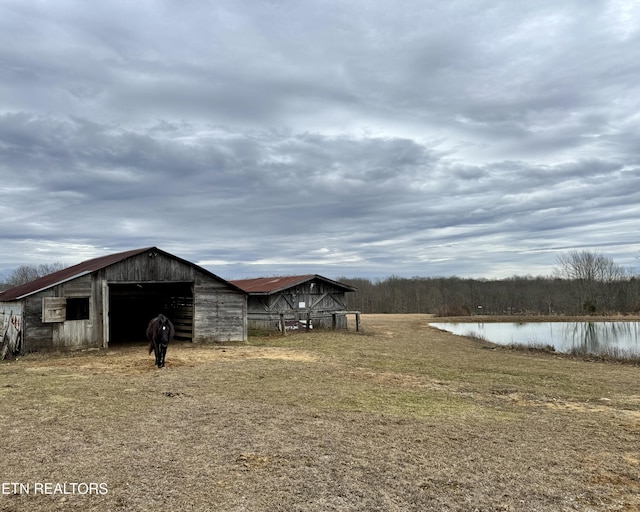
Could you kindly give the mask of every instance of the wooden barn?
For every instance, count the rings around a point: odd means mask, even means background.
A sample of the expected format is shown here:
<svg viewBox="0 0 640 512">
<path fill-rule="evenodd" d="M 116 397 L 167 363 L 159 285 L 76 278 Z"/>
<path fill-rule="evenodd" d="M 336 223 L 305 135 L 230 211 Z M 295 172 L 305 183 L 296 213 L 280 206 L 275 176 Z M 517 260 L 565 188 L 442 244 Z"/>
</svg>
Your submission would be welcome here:
<svg viewBox="0 0 640 512">
<path fill-rule="evenodd" d="M 247 294 L 239 288 L 203 268 L 154 247 L 149 247 L 110 255 L 86 261 L 0 293 L 0 358 L 20 353 L 44 350 L 59 350 L 98 347 L 105 348 L 121 342 L 144 341 L 147 322 L 162 312 L 175 323 L 176 338 L 196 342 L 247 341 Z"/>
<path fill-rule="evenodd" d="M 306 325 L 308 319 L 313 327 L 330 328 L 347 328 L 346 293 L 356 291 L 354 287 L 313 274 L 306 275 L 235 280 L 230 282 L 248 293 L 248 329 L 282 329 L 281 321 L 285 321 L 288 329 L 295 329 Z"/>
</svg>

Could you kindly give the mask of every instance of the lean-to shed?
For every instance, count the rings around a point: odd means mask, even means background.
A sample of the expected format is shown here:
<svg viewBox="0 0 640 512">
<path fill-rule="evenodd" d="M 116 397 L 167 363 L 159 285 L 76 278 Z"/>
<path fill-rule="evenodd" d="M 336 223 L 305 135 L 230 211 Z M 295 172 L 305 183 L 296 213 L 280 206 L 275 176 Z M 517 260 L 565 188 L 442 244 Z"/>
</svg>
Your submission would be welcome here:
<svg viewBox="0 0 640 512">
<path fill-rule="evenodd" d="M 230 282 L 248 293 L 248 325 L 250 329 L 279 329 L 281 319 L 285 320 L 290 327 L 298 327 L 310 319 L 314 327 L 347 328 L 346 293 L 357 291 L 353 287 L 316 274 L 305 275 L 234 280 Z"/>
<path fill-rule="evenodd" d="M 176 338 L 195 342 L 242 341 L 247 340 L 247 294 L 241 289 L 201 267 L 154 247 L 149 247 L 109 255 L 86 261 L 0 293 L 0 359 L 12 354 L 44 350 L 59 350 L 110 346 L 118 343 L 144 340 L 146 327 L 150 319 L 163 312 L 176 326 Z"/>
</svg>

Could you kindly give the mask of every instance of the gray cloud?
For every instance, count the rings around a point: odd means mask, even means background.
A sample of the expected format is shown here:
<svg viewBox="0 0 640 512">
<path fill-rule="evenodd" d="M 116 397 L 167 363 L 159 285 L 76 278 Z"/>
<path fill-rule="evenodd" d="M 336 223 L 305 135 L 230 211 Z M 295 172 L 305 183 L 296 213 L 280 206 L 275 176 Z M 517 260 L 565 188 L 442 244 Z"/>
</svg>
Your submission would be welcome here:
<svg viewBox="0 0 640 512">
<path fill-rule="evenodd" d="M 1 219 L 0 273 L 24 263 L 75 262 L 112 251 L 154 245 L 204 265 L 225 278 L 315 271 L 329 276 L 444 275 L 501 276 L 550 273 L 558 253 L 575 248 L 602 250 L 623 265 L 635 265 L 638 254 L 636 227 L 640 206 L 640 161 L 637 144 L 640 61 L 640 8 L 625 1 L 571 2 L 406 2 L 399 6 L 373 2 L 201 2 L 112 2 L 100 6 L 65 0 L 53 6 L 13 1 L 0 5 L 0 207 Z"/>
</svg>

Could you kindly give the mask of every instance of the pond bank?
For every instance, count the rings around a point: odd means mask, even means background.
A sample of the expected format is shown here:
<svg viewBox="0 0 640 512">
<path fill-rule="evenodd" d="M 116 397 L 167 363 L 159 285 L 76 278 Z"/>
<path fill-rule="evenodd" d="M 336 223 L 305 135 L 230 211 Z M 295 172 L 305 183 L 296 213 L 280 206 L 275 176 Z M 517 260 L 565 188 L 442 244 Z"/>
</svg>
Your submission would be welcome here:
<svg viewBox="0 0 640 512">
<path fill-rule="evenodd" d="M 429 318 L 430 322 L 454 323 L 471 322 L 493 323 L 498 322 L 526 323 L 541 322 L 612 322 L 616 321 L 625 322 L 636 322 L 640 321 L 640 315 L 582 316 L 556 315 L 479 315 L 465 316 L 443 317 L 434 315 Z"/>
<path fill-rule="evenodd" d="M 494 344 L 516 348 L 549 350 L 564 354 L 593 356 L 624 360 L 640 360 L 640 321 L 602 321 L 596 322 L 589 320 L 554 322 L 544 321 L 530 322 L 526 321 L 486 322 L 478 318 L 472 321 L 460 322 L 429 322 L 430 326 L 461 336 L 471 337 Z"/>
</svg>

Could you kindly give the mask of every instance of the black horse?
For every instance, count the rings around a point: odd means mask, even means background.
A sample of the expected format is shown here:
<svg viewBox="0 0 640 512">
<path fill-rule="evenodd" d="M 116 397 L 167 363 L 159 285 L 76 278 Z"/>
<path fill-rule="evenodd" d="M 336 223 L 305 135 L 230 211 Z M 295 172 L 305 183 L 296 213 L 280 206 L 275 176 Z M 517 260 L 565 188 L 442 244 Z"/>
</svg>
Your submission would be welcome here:
<svg viewBox="0 0 640 512">
<path fill-rule="evenodd" d="M 153 351 L 155 354 L 155 365 L 159 368 L 165 367 L 165 359 L 167 347 L 175 332 L 173 324 L 167 317 L 160 313 L 157 317 L 151 320 L 147 328 L 146 335 L 150 343 L 149 348 L 149 355 Z"/>
</svg>

